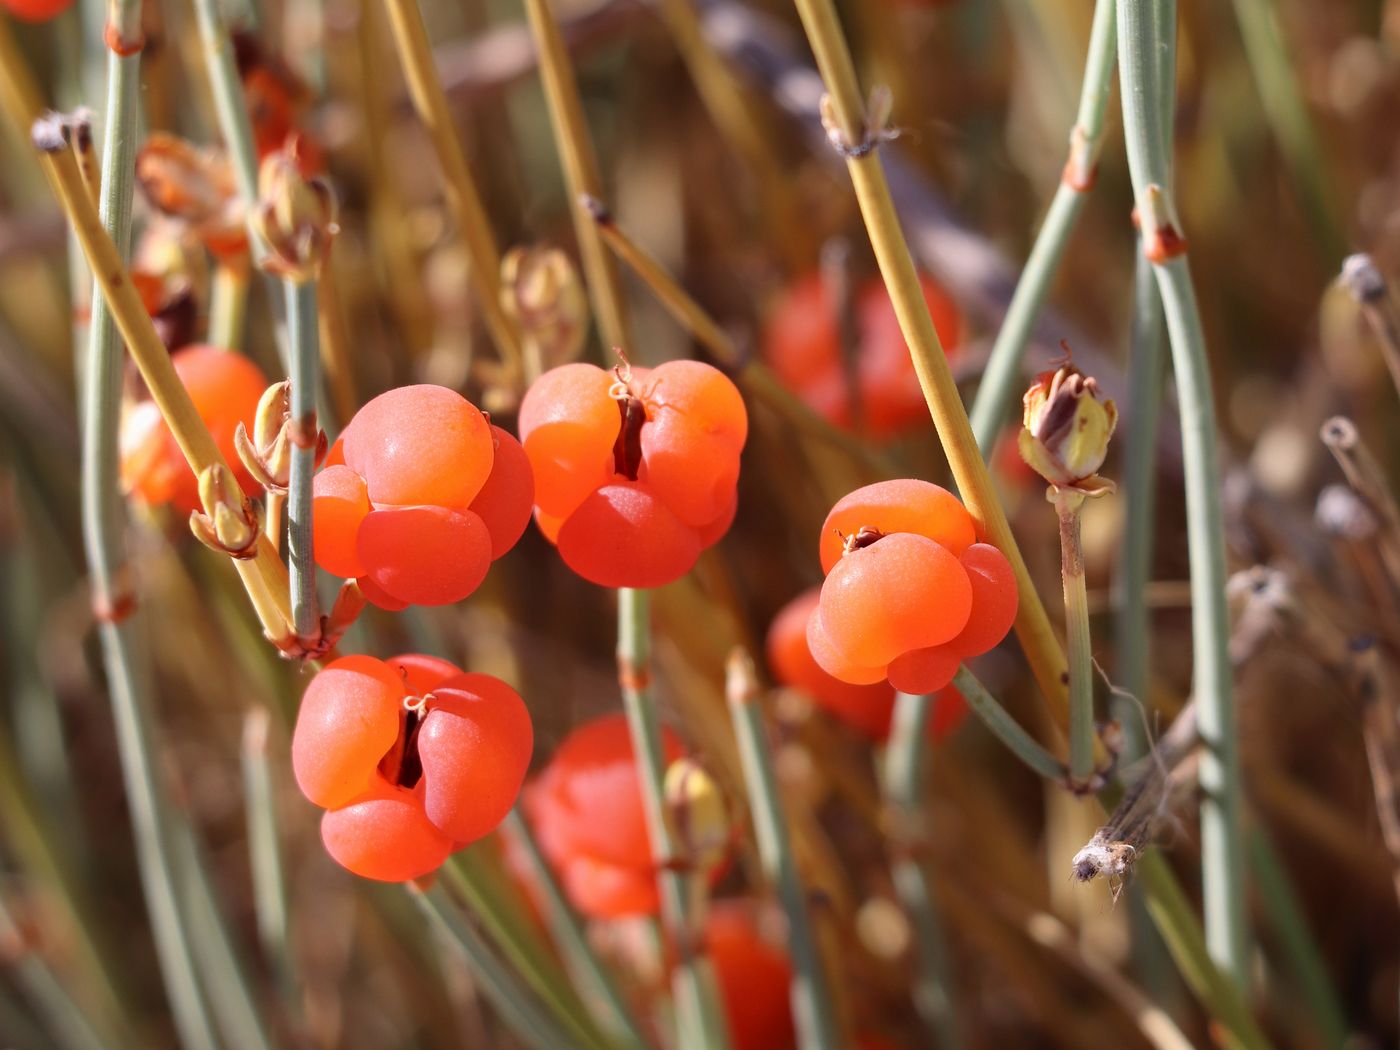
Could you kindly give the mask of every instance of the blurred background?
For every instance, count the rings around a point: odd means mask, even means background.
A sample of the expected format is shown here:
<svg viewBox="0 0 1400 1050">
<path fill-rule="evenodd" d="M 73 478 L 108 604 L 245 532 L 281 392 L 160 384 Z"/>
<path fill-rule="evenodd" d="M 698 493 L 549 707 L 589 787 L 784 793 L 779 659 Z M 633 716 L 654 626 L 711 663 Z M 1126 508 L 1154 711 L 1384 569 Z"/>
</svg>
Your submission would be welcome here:
<svg viewBox="0 0 1400 1050">
<path fill-rule="evenodd" d="M 1348 253 L 1368 251 L 1382 276 L 1400 272 L 1400 5 L 1386 0 L 1237 0 L 1183 6 L 1178 49 L 1175 185 L 1217 386 L 1231 570 L 1244 572 L 1235 599 L 1283 594 L 1236 648 L 1250 851 L 1255 850 L 1253 996 L 1266 1031 L 1283 1047 L 1395 1045 L 1400 964 L 1396 863 L 1381 833 L 1363 708 L 1344 640 L 1373 635 L 1385 694 L 1400 637 L 1396 589 L 1376 564 L 1376 521 L 1345 527 L 1317 512 L 1319 495 L 1345 478 L 1317 434 L 1328 416 L 1347 414 L 1391 481 L 1400 480 L 1400 416 L 1381 345 L 1355 297 L 1335 280 Z M 36 964 L 86 1010 L 116 1009 L 144 1046 L 174 1045 L 148 925 L 87 588 L 80 525 L 74 331 L 66 226 L 12 111 L 0 165 L 0 830 L 0 1043 L 22 1047 L 56 1045 Z M 125 538 L 140 608 L 133 627 L 151 671 L 147 707 L 170 804 L 188 815 L 234 960 L 277 1045 L 372 1047 L 516 1046 L 456 955 L 440 948 L 402 891 L 356 880 L 329 860 L 287 765 L 288 731 L 308 673 L 265 644 L 227 561 L 192 540 L 181 513 L 134 503 Z M 730 334 L 741 357 L 773 361 L 783 306 L 798 284 L 834 267 L 856 288 L 877 274 L 841 158 L 824 144 L 810 54 L 791 5 L 763 0 L 674 3 L 557 1 L 615 224 L 661 262 Z M 520 389 L 501 377 L 476 304 L 432 145 L 413 111 L 383 7 L 369 0 L 228 0 L 248 99 L 281 112 L 316 145 L 341 211 L 321 312 L 343 353 L 331 375 L 331 430 L 374 394 L 407 382 L 435 382 L 463 391 L 511 430 Z M 1061 172 L 1079 98 L 1093 4 L 1058 0 L 852 0 L 838 5 L 865 85 L 889 85 L 897 138 L 881 148 L 914 252 L 957 309 L 945 341 L 955 374 L 972 391 Z M 972 719 L 936 746 L 917 850 L 933 872 L 965 1041 L 975 1046 L 1150 1046 L 1140 1011 L 1156 1003 L 1195 1046 L 1210 1043 L 1211 1028 L 1125 889 L 1069 883 L 1069 859 L 1094 831 L 1093 816 L 1020 766 Z M 657 686 L 665 718 L 725 788 L 742 823 L 744 790 L 723 693 L 724 658 L 736 644 L 762 657 L 769 622 L 786 602 L 820 581 L 817 532 L 833 501 L 872 478 L 870 458 L 751 398 L 736 525 L 688 577 L 655 594 Z M 788 690 L 767 705 L 776 764 L 846 1029 L 902 1047 L 930 1046 L 911 1000 L 912 935 L 890 879 L 893 833 L 876 784 L 877 746 Z M 345 644 L 378 655 L 429 650 L 516 684 L 535 718 L 537 765 L 581 721 L 618 709 L 611 593 L 573 576 L 533 528 L 465 604 L 393 615 L 369 608 Z M 557 246 L 578 264 L 575 227 L 523 10 L 514 0 L 433 0 L 422 8 L 454 120 L 501 246 Z M 1034 333 L 1026 378 L 1069 349 L 1124 413 L 1105 475 L 1122 483 L 1135 241 L 1115 79 L 1098 177 Z M 1158 438 L 1149 689 L 1129 711 L 1156 736 L 1190 691 L 1190 619 L 1179 441 L 1169 383 Z M 146 4 L 141 135 L 167 130 L 205 148 L 220 140 L 191 6 L 168 0 Z M 50 106 L 103 106 L 102 3 L 84 0 L 51 23 L 7 25 Z M 1016 532 L 1045 602 L 1059 618 L 1058 535 L 1042 491 L 1005 440 L 991 458 Z M 1124 499 L 1110 496 L 1087 509 L 1084 529 L 1096 659 L 1116 676 L 1114 588 L 1124 541 Z M 625 266 L 635 364 L 706 354 Z M 281 843 L 285 951 L 272 953 L 249 844 L 249 785 Z M 854 440 L 898 474 L 947 483 L 947 468 L 927 419 Z M 1044 711 L 1020 651 L 1011 640 L 975 664 L 986 686 L 1039 737 Z M 201 339 L 216 269 L 203 252 L 161 272 L 191 341 Z M 1194 894 L 1199 861 L 1194 804 L 1186 791 L 1157 843 Z M 650 995 L 635 928 L 602 922 L 591 932 L 638 998 Z M 244 349 L 271 376 L 280 376 L 266 287 L 251 281 Z M 717 896 L 765 895 L 751 836 L 744 834 Z M 156 210 L 138 188 L 137 229 L 156 229 Z M 613 361 L 593 332 L 578 352 L 601 365 Z"/>
</svg>

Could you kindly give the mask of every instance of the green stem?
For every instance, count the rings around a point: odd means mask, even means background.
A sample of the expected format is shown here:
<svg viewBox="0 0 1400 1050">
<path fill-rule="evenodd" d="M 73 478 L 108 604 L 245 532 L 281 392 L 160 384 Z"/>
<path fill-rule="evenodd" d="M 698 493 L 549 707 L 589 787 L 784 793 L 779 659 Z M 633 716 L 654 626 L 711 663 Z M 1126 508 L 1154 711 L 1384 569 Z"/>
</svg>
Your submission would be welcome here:
<svg viewBox="0 0 1400 1050">
<path fill-rule="evenodd" d="M 589 942 L 582 922 L 565 895 L 518 805 L 512 809 L 505 821 L 510 833 L 521 846 L 529 863 L 534 882 L 542 889 L 549 904 L 549 916 L 554 936 L 576 971 L 585 974 L 607 1009 L 609 1031 L 623 1046 L 644 1050 L 647 1044 L 640 1026 L 615 980 Z"/>
<path fill-rule="evenodd" d="M 1225 593 L 1226 564 L 1213 398 L 1203 331 L 1182 240 L 1178 252 L 1153 263 L 1164 309 L 1179 395 L 1186 483 L 1194 661 L 1193 685 L 1204 749 L 1200 765 L 1202 864 L 1206 937 L 1212 957 L 1244 984 L 1247 962 L 1239 772 Z M 1161 78 L 1155 63 L 1159 40 L 1149 0 L 1121 0 L 1119 8 L 1125 134 L 1131 175 L 1146 238 L 1161 241 L 1163 233 L 1179 235 L 1171 202 L 1168 144 L 1162 130 Z M 1166 0 L 1162 8 L 1175 18 L 1175 0 Z"/>
<path fill-rule="evenodd" d="M 976 677 L 964 665 L 955 675 L 953 682 L 982 723 L 1029 768 L 1040 776 L 1055 782 L 1063 781 L 1068 773 L 1064 764 L 1034 740 L 988 692 Z"/>
<path fill-rule="evenodd" d="M 928 866 L 921 858 L 926 816 L 922 805 L 930 748 L 926 732 L 938 696 L 898 693 L 884 767 L 883 788 L 897 825 L 893 871 L 894 887 L 912 920 L 920 965 L 914 988 L 915 1005 L 930 1032 L 943 1050 L 954 1050 L 961 1045 L 944 935 Z"/>
<path fill-rule="evenodd" d="M 288 531 L 288 561 L 293 627 L 298 639 L 305 644 L 316 642 L 320 632 L 312 527 L 313 485 L 318 429 L 316 408 L 320 366 L 316 280 L 284 282 L 289 330 L 291 334 L 290 431 L 292 436 L 287 507 Z"/>
<path fill-rule="evenodd" d="M 557 1024 L 568 1033 L 572 1045 L 593 1050 L 605 1050 L 605 1044 L 596 1031 L 563 971 L 538 933 L 502 891 L 502 887 L 476 851 L 469 849 L 456 854 L 442 870 L 446 880 L 485 927 L 497 949 L 514 970 L 534 992 Z"/>
<path fill-rule="evenodd" d="M 568 1050 L 580 1045 L 560 1028 L 553 1017 L 543 1010 L 518 983 L 511 972 L 494 953 L 483 937 L 458 915 L 458 910 L 444 888 L 439 884 L 426 891 L 410 886 L 410 894 L 428 919 L 441 935 L 461 949 L 467 961 L 474 982 L 502 1019 L 523 1042 L 537 1050 Z"/>
<path fill-rule="evenodd" d="M 286 1004 L 295 1010 L 299 984 L 288 940 L 288 908 L 272 771 L 269 764 L 268 745 L 271 717 L 267 706 L 255 706 L 245 716 L 241 753 L 242 778 L 244 790 L 249 858 L 255 914 L 260 944 L 275 974 Z"/>
<path fill-rule="evenodd" d="M 1249 850 L 1251 863 L 1265 911 L 1269 915 L 1290 964 L 1305 1006 L 1304 1013 L 1313 1022 L 1325 1046 L 1332 1050 L 1342 1050 L 1350 1041 L 1345 1016 L 1323 962 L 1323 955 L 1311 930 L 1287 871 L 1266 830 L 1257 825 L 1249 833 Z"/>
<path fill-rule="evenodd" d="M 1081 511 L 1084 497 L 1076 493 L 1061 493 L 1054 498 L 1059 524 L 1062 560 L 1062 581 L 1066 615 L 1070 702 L 1069 721 L 1069 767 L 1071 784 L 1077 789 L 1087 788 L 1094 776 L 1094 710 L 1093 669 L 1087 596 L 1081 540 Z"/>
<path fill-rule="evenodd" d="M 620 684 L 641 786 L 648 832 L 660 890 L 662 920 L 669 944 L 678 959 L 672 975 L 680 1046 L 705 1049 L 729 1046 L 724 1016 L 715 1002 L 713 984 L 699 950 L 699 935 L 690 912 L 690 876 L 682 872 L 673 861 L 679 854 L 665 810 L 664 791 L 665 761 L 660 722 L 649 685 L 651 636 L 648 591 L 629 588 L 618 588 L 618 660 Z"/>
<path fill-rule="evenodd" d="M 1071 135 L 1069 162 L 1026 262 L 991 351 L 969 414 L 973 433 L 984 457 L 989 456 L 1019 382 L 1022 362 L 1039 313 L 1044 304 L 1073 229 L 1093 184 L 1102 137 L 1105 111 L 1112 84 L 1117 45 L 1114 0 L 1097 0 L 1089 43 L 1077 121 Z"/>
<path fill-rule="evenodd" d="M 800 878 L 771 758 L 751 660 L 740 650 L 731 657 L 729 699 L 730 712 L 738 745 L 760 857 L 767 879 L 774 884 L 787 918 L 788 946 L 794 969 L 791 998 L 800 1045 L 805 1049 L 833 1050 L 842 1044 L 832 1006 L 833 1002 L 807 910 L 807 894 Z"/>
<path fill-rule="evenodd" d="M 129 801 L 142 883 L 161 969 L 175 1024 L 186 1047 L 216 1047 L 213 1027 L 195 976 L 195 953 L 180 911 L 181 891 L 165 802 L 167 792 L 159 775 L 152 729 L 131 642 L 133 623 L 126 616 L 134 602 L 122 541 L 125 519 L 118 483 L 118 442 L 122 344 L 104 296 L 93 291 L 83 418 L 82 497 L 84 540 L 126 794 Z M 125 56 L 112 52 L 108 59 L 108 83 L 100 203 L 101 221 L 123 260 L 129 259 L 140 60 L 140 50 Z M 115 7 L 118 23 L 108 27 L 119 39 L 139 39 L 140 4 L 128 2 Z"/>
</svg>

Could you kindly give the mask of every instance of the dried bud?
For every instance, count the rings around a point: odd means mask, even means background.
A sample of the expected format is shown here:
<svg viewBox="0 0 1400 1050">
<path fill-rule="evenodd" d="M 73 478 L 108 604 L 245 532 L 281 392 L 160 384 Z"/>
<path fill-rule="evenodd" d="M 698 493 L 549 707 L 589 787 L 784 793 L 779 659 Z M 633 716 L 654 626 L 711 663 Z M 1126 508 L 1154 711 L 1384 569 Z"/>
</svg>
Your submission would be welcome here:
<svg viewBox="0 0 1400 1050">
<path fill-rule="evenodd" d="M 1053 487 L 1075 489 L 1086 495 L 1096 495 L 1113 491 L 1113 483 L 1096 475 L 1102 465 L 1117 421 L 1117 408 L 1111 399 L 1101 398 L 1095 380 L 1085 376 L 1071 364 L 1054 370 L 1042 373 L 1024 395 L 1023 429 L 1019 436 L 1019 448 L 1025 461 Z"/>
<path fill-rule="evenodd" d="M 198 328 L 199 303 L 204 296 L 208 282 L 207 255 L 198 240 L 180 223 L 164 218 L 158 218 L 147 225 L 135 249 L 131 272 L 131 279 L 165 346 L 173 351 L 194 341 Z"/>
<path fill-rule="evenodd" d="M 254 226 L 271 251 L 264 263 L 268 270 L 297 282 L 313 281 L 326 259 L 331 241 L 337 231 L 335 197 L 328 184 L 320 178 L 308 178 L 303 172 L 300 136 L 291 136 L 283 147 L 264 158 L 259 173 L 259 196 L 254 213 Z"/>
<path fill-rule="evenodd" d="M 289 382 L 283 381 L 269 386 L 260 398 L 255 416 L 253 438 L 249 439 L 244 423 L 240 421 L 235 429 L 234 442 L 236 453 L 252 475 L 268 491 L 285 494 L 288 486 L 291 457 L 291 444 L 288 430 L 290 415 Z"/>
<path fill-rule="evenodd" d="M 540 370 L 545 370 L 575 360 L 583 348 L 588 322 L 588 302 L 576 271 L 565 252 L 553 247 L 514 247 L 506 254 L 501 265 L 501 300 L 505 311 L 517 321 L 527 340 L 532 342 L 538 353 Z"/>
<path fill-rule="evenodd" d="M 198 149 L 187 141 L 162 131 L 150 135 L 136 157 L 135 174 L 145 196 L 157 210 L 186 224 L 215 256 L 242 255 L 247 249 L 245 214 L 232 167 L 226 156 L 218 151 Z"/>
<path fill-rule="evenodd" d="M 664 781 L 664 799 L 677 834 L 678 845 L 691 869 L 700 872 L 708 872 L 720 864 L 727 854 L 732 830 L 732 824 L 726 800 L 718 785 L 704 767 L 692 758 L 681 758 L 668 766 Z"/>
<path fill-rule="evenodd" d="M 190 525 L 193 534 L 207 546 L 242 561 L 255 556 L 260 533 L 258 518 L 250 501 L 243 496 L 236 482 L 222 465 L 213 464 L 200 473 L 198 480 L 199 493 L 204 512 L 191 512 Z"/>
</svg>

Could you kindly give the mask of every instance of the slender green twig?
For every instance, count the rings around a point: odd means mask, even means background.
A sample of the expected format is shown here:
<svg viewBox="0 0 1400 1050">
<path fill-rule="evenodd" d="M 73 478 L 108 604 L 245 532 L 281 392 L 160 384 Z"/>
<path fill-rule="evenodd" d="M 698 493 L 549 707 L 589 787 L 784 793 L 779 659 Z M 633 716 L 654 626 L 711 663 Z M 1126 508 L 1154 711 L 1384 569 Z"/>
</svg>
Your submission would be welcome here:
<svg viewBox="0 0 1400 1050">
<path fill-rule="evenodd" d="M 1032 771 L 1051 781 L 1060 782 L 1067 778 L 1066 766 L 1028 735 L 1002 706 L 966 667 L 961 667 L 952 682 L 968 702 L 969 707 L 988 729 Z"/>
<path fill-rule="evenodd" d="M 312 522 L 312 488 L 318 440 L 317 405 L 320 365 L 316 279 L 285 281 L 288 327 L 291 334 L 290 419 L 291 451 L 287 505 L 288 535 L 288 564 L 293 630 L 302 646 L 316 645 L 320 634 L 320 614 L 317 594 Z"/>
<path fill-rule="evenodd" d="M 562 162 L 571 201 L 571 210 L 588 289 L 602 338 L 609 347 L 630 347 L 626 302 L 614 261 L 604 247 L 581 195 L 603 196 L 603 188 L 597 157 L 588 131 L 573 66 L 549 0 L 523 0 L 539 56 L 539 67 L 558 153 Z"/>
<path fill-rule="evenodd" d="M 457 908 L 440 884 L 426 891 L 410 886 L 410 894 L 431 923 L 445 939 L 458 947 L 464 954 L 474 981 L 504 1021 L 520 1039 L 537 1050 L 570 1050 L 580 1046 L 521 986 L 479 933 L 459 916 Z"/>
<path fill-rule="evenodd" d="M 605 1044 L 576 995 L 565 973 L 551 954 L 538 932 L 507 898 L 477 851 L 468 849 L 455 855 L 441 871 L 446 881 L 485 927 L 500 954 L 532 990 L 557 1024 L 569 1033 L 572 1044 L 592 1050 L 605 1050 Z"/>
<path fill-rule="evenodd" d="M 751 658 L 740 648 L 729 657 L 727 695 L 744 774 L 759 853 L 767 879 L 774 884 L 787 918 L 788 946 L 794 969 L 791 998 L 800 1043 L 803 1048 L 835 1048 L 841 1045 L 832 998 L 808 914 L 807 894 L 799 875 L 768 744 L 758 686 Z"/>
<path fill-rule="evenodd" d="M 896 213 L 879 155 L 879 146 L 887 134 L 882 113 L 867 114 L 854 67 L 832 0 L 795 0 L 827 91 L 828 137 L 844 155 L 874 252 L 951 472 L 964 501 L 981 534 L 1008 558 L 1016 575 L 1019 600 L 1016 631 L 1050 712 L 1061 726 L 1067 721 L 1068 699 L 1064 681 L 1066 661 L 1045 608 L 1033 584 L 977 444 L 921 290 L 915 265 Z"/>
<path fill-rule="evenodd" d="M 625 1046 L 642 1050 L 647 1044 L 639 1024 L 611 973 L 589 943 L 582 922 L 570 903 L 542 852 L 529 824 L 517 804 L 506 819 L 506 827 L 523 849 L 535 882 L 543 891 L 549 906 L 549 918 L 556 940 L 569 959 L 575 972 L 585 974 L 605 1006 L 607 1014 L 605 1021 L 612 1035 Z"/>
<path fill-rule="evenodd" d="M 1147 257 L 1153 261 L 1165 313 L 1180 401 L 1186 481 L 1194 654 L 1193 687 L 1205 749 L 1200 766 L 1202 849 L 1205 924 L 1211 956 L 1243 983 L 1245 978 L 1247 940 L 1238 755 L 1228 642 L 1229 627 L 1225 596 L 1226 565 L 1213 398 L 1204 338 L 1181 233 L 1171 198 L 1167 143 L 1162 131 L 1161 83 L 1157 63 L 1158 36 L 1149 0 L 1121 0 L 1118 10 L 1124 121 L 1129 163 Z M 1175 2 L 1163 4 L 1174 20 Z"/>
<path fill-rule="evenodd" d="M 1061 544 L 1061 567 L 1068 643 L 1070 704 L 1069 717 L 1069 760 L 1070 782 L 1077 791 L 1090 786 L 1094 773 L 1094 674 L 1081 535 L 1081 512 L 1085 497 L 1077 492 L 1056 489 L 1053 501 L 1057 513 Z"/>
<path fill-rule="evenodd" d="M 895 822 L 893 876 L 896 890 L 913 923 L 919 966 L 914 985 L 915 1004 L 927 1028 L 944 1050 L 955 1050 L 961 1043 L 944 933 L 929 869 L 923 854 L 927 816 L 922 803 L 930 748 L 926 730 L 938 696 L 898 693 L 883 771 L 883 789 Z"/>
<path fill-rule="evenodd" d="M 298 985 L 288 938 L 287 897 L 272 771 L 270 767 L 268 748 L 271 717 L 267 707 L 255 706 L 245 715 L 241 751 L 241 761 L 253 899 L 259 940 L 275 974 L 285 1001 L 290 1005 L 296 1002 Z"/>
<path fill-rule="evenodd" d="M 618 588 L 618 663 L 619 679 L 640 782 L 649 837 L 660 889 L 662 922 L 677 960 L 672 975 L 680 1046 L 707 1050 L 729 1046 L 725 1020 L 713 997 L 713 987 L 691 914 L 689 877 L 671 861 L 679 854 L 666 813 L 664 791 L 665 763 L 660 722 L 650 687 L 650 620 L 648 591 L 629 588 Z"/>
<path fill-rule="evenodd" d="M 84 542 L 126 793 L 129 801 L 144 892 L 171 1011 L 183 1043 L 192 1047 L 214 1047 L 215 1034 L 196 976 L 196 953 L 179 905 L 183 895 L 166 802 L 168 793 L 161 781 L 152 724 L 132 636 L 131 614 L 135 602 L 123 542 L 125 515 L 119 490 L 118 449 L 122 346 L 108 302 L 95 290 L 93 294 L 83 415 L 82 498 Z M 102 227 L 114 245 L 121 265 L 129 260 L 140 63 L 144 43 L 140 2 L 122 0 L 109 8 L 106 35 L 109 48 L 107 98 L 99 213 Z"/>
<path fill-rule="evenodd" d="M 1017 387 L 1025 351 L 1072 232 L 1095 181 L 1107 102 L 1112 86 L 1117 44 L 1114 0 L 1097 0 L 1088 48 L 1077 121 L 1071 133 L 1069 156 L 1057 190 L 1023 269 L 991 351 L 969 414 L 972 429 L 984 457 L 989 456 Z"/>
</svg>

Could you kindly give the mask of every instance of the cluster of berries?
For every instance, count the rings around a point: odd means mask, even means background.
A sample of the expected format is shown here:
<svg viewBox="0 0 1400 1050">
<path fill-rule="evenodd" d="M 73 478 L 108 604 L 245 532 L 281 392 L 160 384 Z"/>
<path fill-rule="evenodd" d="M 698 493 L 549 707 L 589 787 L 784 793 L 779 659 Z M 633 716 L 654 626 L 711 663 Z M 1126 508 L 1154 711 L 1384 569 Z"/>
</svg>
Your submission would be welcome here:
<svg viewBox="0 0 1400 1050">
<path fill-rule="evenodd" d="M 820 603 L 820 588 L 814 587 L 797 596 L 780 611 L 770 625 L 766 643 L 769 668 L 775 680 L 782 685 L 800 691 L 822 710 L 876 742 L 883 742 L 889 738 L 895 704 L 895 690 L 886 682 L 854 684 L 840 680 L 824 669 L 813 656 L 807 640 L 808 623 Z M 938 701 L 927 724 L 927 733 L 931 742 L 944 739 L 960 726 L 968 711 L 966 701 L 956 687 L 950 685 L 939 692 Z"/>
<path fill-rule="evenodd" d="M 325 467 L 315 477 L 313 519 L 316 564 L 334 575 L 357 579 L 368 600 L 386 609 L 455 603 L 472 593 L 484 579 L 490 564 L 515 546 L 529 521 L 534 488 L 530 466 L 519 443 L 458 393 L 440 386 L 418 385 L 393 389 L 371 400 L 358 412 L 328 453 Z"/>
<path fill-rule="evenodd" d="M 687 573 L 701 553 L 726 533 L 736 510 L 739 457 L 747 435 L 747 414 L 740 394 L 729 379 L 709 365 L 684 359 L 649 369 L 621 366 L 610 373 L 587 363 L 568 364 L 545 373 L 528 391 L 519 410 L 519 432 L 535 477 L 536 522 L 570 568 L 586 579 L 607 587 L 655 588 Z"/>
<path fill-rule="evenodd" d="M 380 881 L 404 881 L 420 877 L 438 868 L 451 852 L 493 831 L 515 803 L 533 751 L 532 721 L 521 698 L 509 685 L 489 675 L 465 672 L 447 661 L 421 655 L 405 655 L 386 661 L 354 654 L 334 661 L 318 673 L 305 691 L 292 738 L 292 763 L 298 785 L 310 801 L 326 810 L 322 822 L 322 840 L 333 859 L 355 874 Z"/>
<path fill-rule="evenodd" d="M 927 419 L 926 403 L 884 282 L 875 277 L 860 286 L 851 301 L 853 347 L 846 349 L 841 316 L 828 282 L 818 272 L 792 283 L 775 305 L 765 324 L 763 343 L 765 360 L 780 380 L 827 421 L 849 430 L 859 420 L 864 430 L 875 440 L 886 440 Z M 939 284 L 924 274 L 920 276 L 922 290 L 945 353 L 953 354 L 961 337 L 962 320 L 957 306 Z"/>
<path fill-rule="evenodd" d="M 826 576 L 818 603 L 808 619 L 807 640 L 814 660 L 836 679 L 859 686 L 887 681 L 898 690 L 918 694 L 935 693 L 949 684 L 963 659 L 989 651 L 1004 637 L 1016 618 L 1018 595 L 1012 565 L 996 547 L 978 542 L 970 514 L 949 491 L 927 482 L 903 479 L 869 485 L 845 496 L 827 515 L 820 541 L 820 559 Z"/>
<path fill-rule="evenodd" d="M 258 366 L 242 355 L 206 345 L 190 345 L 173 353 L 171 360 L 178 375 L 244 492 L 254 492 L 256 481 L 236 454 L 235 433 L 240 422 L 251 432 L 259 402 L 268 383 Z M 154 401 L 147 397 L 130 403 L 124 411 L 120 432 L 120 470 L 123 487 L 137 499 L 152 506 L 169 504 L 186 513 L 200 508 L 197 480 Z"/>
</svg>

